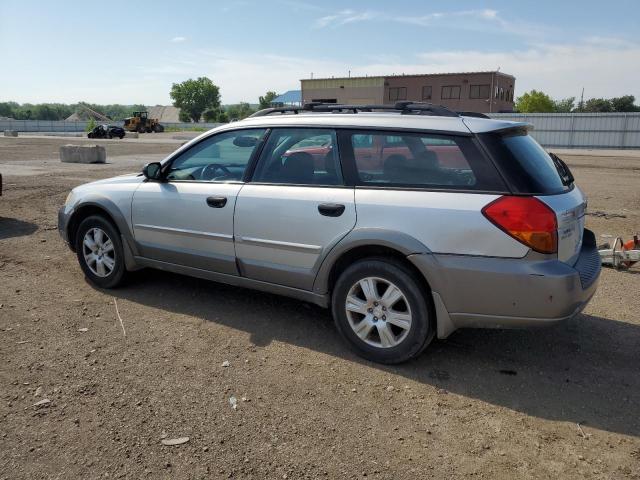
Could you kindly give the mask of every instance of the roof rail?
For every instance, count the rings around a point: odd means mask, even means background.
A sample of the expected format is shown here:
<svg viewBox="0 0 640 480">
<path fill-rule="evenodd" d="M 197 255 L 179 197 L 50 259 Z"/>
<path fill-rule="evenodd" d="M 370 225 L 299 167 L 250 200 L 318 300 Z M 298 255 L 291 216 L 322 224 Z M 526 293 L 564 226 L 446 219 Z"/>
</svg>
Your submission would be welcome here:
<svg viewBox="0 0 640 480">
<path fill-rule="evenodd" d="M 455 117 L 461 116 L 456 112 L 451 110 L 443 106 L 422 102 L 401 101 L 392 105 L 388 104 L 384 105 L 358 105 L 312 102 L 304 104 L 302 107 L 277 107 L 260 110 L 251 115 L 250 117 L 259 117 L 274 114 L 297 114 L 301 112 L 349 113 L 369 112 L 378 111 L 394 111 L 403 114 L 418 114 L 438 116 Z"/>
<path fill-rule="evenodd" d="M 478 112 L 468 111 L 458 111 L 457 113 L 461 116 L 472 117 L 488 119 L 492 118 L 486 114 Z"/>
</svg>

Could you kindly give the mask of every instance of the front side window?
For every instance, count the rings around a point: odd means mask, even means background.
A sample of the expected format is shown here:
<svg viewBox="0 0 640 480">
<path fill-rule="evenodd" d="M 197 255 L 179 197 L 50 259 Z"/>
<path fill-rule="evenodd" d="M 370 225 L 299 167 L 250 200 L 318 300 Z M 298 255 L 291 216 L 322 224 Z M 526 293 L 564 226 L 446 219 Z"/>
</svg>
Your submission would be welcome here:
<svg viewBox="0 0 640 480">
<path fill-rule="evenodd" d="M 251 129 L 225 132 L 206 138 L 174 159 L 168 169 L 167 180 L 174 181 L 241 181 L 244 175 L 245 170 L 257 146 L 261 141 L 267 129 Z"/>
<path fill-rule="evenodd" d="M 358 131 L 351 133 L 351 145 L 359 184 L 381 187 L 412 187 L 498 191 L 503 190 L 503 184 L 493 165 L 480 153 L 469 137 L 397 132 Z"/>
<path fill-rule="evenodd" d="M 389 100 L 392 101 L 406 100 L 407 96 L 407 88 L 405 87 L 390 87 L 389 90 Z"/>
<path fill-rule="evenodd" d="M 459 99 L 460 97 L 460 86 L 443 86 L 442 88 L 441 99 Z"/>
<path fill-rule="evenodd" d="M 270 134 L 259 161 L 252 181 L 265 183 L 305 185 L 342 185 L 343 181 L 339 161 L 335 131 L 326 129 L 286 128 L 275 128 Z"/>
</svg>

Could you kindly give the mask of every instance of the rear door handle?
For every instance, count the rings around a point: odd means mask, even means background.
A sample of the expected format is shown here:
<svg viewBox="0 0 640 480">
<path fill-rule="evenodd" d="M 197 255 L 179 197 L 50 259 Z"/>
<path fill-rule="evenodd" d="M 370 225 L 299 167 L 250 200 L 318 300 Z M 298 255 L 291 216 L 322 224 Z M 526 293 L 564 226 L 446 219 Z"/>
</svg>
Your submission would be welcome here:
<svg viewBox="0 0 640 480">
<path fill-rule="evenodd" d="M 329 203 L 325 203 L 318 206 L 318 210 L 321 215 L 332 217 L 339 217 L 344 213 L 345 209 L 345 205 L 341 204 Z"/>
<path fill-rule="evenodd" d="M 212 197 L 214 196 L 206 198 L 206 202 L 209 207 L 216 208 L 222 208 L 226 205 L 227 201 L 227 197 Z"/>
</svg>

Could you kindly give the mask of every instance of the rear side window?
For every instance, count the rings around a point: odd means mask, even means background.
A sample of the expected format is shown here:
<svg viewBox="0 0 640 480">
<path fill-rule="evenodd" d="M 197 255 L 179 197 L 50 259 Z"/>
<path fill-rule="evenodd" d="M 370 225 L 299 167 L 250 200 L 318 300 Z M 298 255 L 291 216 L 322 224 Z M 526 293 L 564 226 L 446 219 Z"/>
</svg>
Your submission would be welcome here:
<svg viewBox="0 0 640 480">
<path fill-rule="evenodd" d="M 495 161 L 499 164 L 500 168 L 514 192 L 528 194 L 555 194 L 567 191 L 571 186 L 564 183 L 552 158 L 523 128 L 509 131 L 489 133 L 479 135 L 482 142 L 490 152 Z"/>
<path fill-rule="evenodd" d="M 360 131 L 349 132 L 358 184 L 383 187 L 414 187 L 444 189 L 495 191 L 505 191 L 504 185 L 495 168 L 478 149 L 470 137 L 398 132 Z"/>
<path fill-rule="evenodd" d="M 274 128 L 270 134 L 259 161 L 252 181 L 277 184 L 314 185 L 330 186 L 343 184 L 342 175 L 338 161 L 336 136 L 335 131 L 324 129 L 296 128 Z"/>
</svg>

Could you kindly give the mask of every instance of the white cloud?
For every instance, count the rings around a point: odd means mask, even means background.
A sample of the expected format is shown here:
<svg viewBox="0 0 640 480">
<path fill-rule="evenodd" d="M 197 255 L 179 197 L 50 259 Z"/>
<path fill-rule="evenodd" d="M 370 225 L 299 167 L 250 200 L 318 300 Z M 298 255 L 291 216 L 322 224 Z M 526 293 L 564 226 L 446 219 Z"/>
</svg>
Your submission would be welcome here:
<svg viewBox="0 0 640 480">
<path fill-rule="evenodd" d="M 316 78 L 346 75 L 350 68 L 352 76 L 480 71 L 493 70 L 497 68 L 516 77 L 516 93 L 520 94 L 533 88 L 545 91 L 555 98 L 579 95 L 584 85 L 586 97 L 607 97 L 632 94 L 640 99 L 640 85 L 636 80 L 640 75 L 640 44 L 613 39 L 602 42 L 587 40 L 570 44 L 539 44 L 517 50 L 497 52 L 486 52 L 471 50 L 432 51 L 409 57 L 385 57 L 377 61 L 363 61 L 359 64 L 348 64 L 328 59 L 298 58 L 272 54 L 261 55 L 232 51 L 202 51 L 193 53 L 193 58 L 182 58 L 176 63 L 175 72 L 168 68 L 162 73 L 175 78 L 170 81 L 180 81 L 189 76 L 207 75 L 220 87 L 224 102 L 254 101 L 268 89 L 280 92 L 300 88 L 299 78 L 308 78 L 312 71 Z M 166 90 L 166 79 L 162 86 Z"/>
<path fill-rule="evenodd" d="M 366 21 L 376 19 L 381 15 L 378 12 L 368 11 L 357 12 L 357 11 L 346 9 L 331 15 L 324 16 L 317 19 L 314 24 L 316 28 L 335 27 L 353 23 Z"/>
<path fill-rule="evenodd" d="M 133 102 L 170 104 L 168 94 L 171 84 L 200 76 L 208 76 L 220 87 L 223 103 L 254 102 L 269 89 L 281 93 L 287 90 L 300 88 L 299 80 L 313 73 L 315 78 L 347 75 L 349 68 L 353 76 L 399 74 L 410 74 L 493 70 L 497 68 L 516 77 L 516 95 L 535 88 L 541 90 L 556 98 L 580 95 L 581 89 L 585 86 L 585 97 L 609 97 L 631 94 L 640 99 L 640 44 L 614 38 L 599 39 L 590 38 L 566 44 L 534 44 L 517 50 L 486 52 L 473 49 L 429 51 L 413 56 L 362 57 L 358 63 L 347 63 L 326 58 L 302 58 L 233 50 L 187 49 L 174 56 L 166 55 L 152 63 L 140 65 L 141 72 L 137 80 L 113 91 L 113 78 L 104 77 L 89 85 L 70 85 L 67 92 L 61 92 L 58 101 L 76 101 L 80 99 L 89 99 L 98 103 Z M 24 97 L 20 101 L 43 101 L 48 99 Z"/>
<path fill-rule="evenodd" d="M 538 38 L 544 38 L 557 31 L 547 25 L 530 23 L 518 20 L 506 19 L 501 16 L 497 10 L 489 9 L 479 9 L 433 12 L 420 15 L 407 16 L 403 15 L 395 15 L 388 12 L 368 10 L 359 11 L 347 9 L 315 19 L 314 28 L 335 28 L 352 23 L 369 21 L 392 22 L 410 25 L 418 27 L 444 27 L 448 29 L 467 30 L 491 33 L 504 33 L 521 37 Z"/>
<path fill-rule="evenodd" d="M 412 24 L 422 26 L 432 26 L 435 22 L 443 20 L 449 20 L 458 22 L 461 19 L 471 19 L 489 21 L 495 21 L 499 20 L 498 13 L 496 10 L 485 9 L 483 10 L 470 10 L 447 12 L 437 12 L 424 15 L 414 16 L 402 16 L 394 17 L 391 19 L 397 22 Z M 457 23 L 452 25 L 452 27 L 457 27 L 461 26 Z"/>
<path fill-rule="evenodd" d="M 186 41 L 186 37 L 180 36 L 175 36 L 177 37 L 173 37 L 171 40 L 172 43 L 181 43 Z"/>
</svg>

